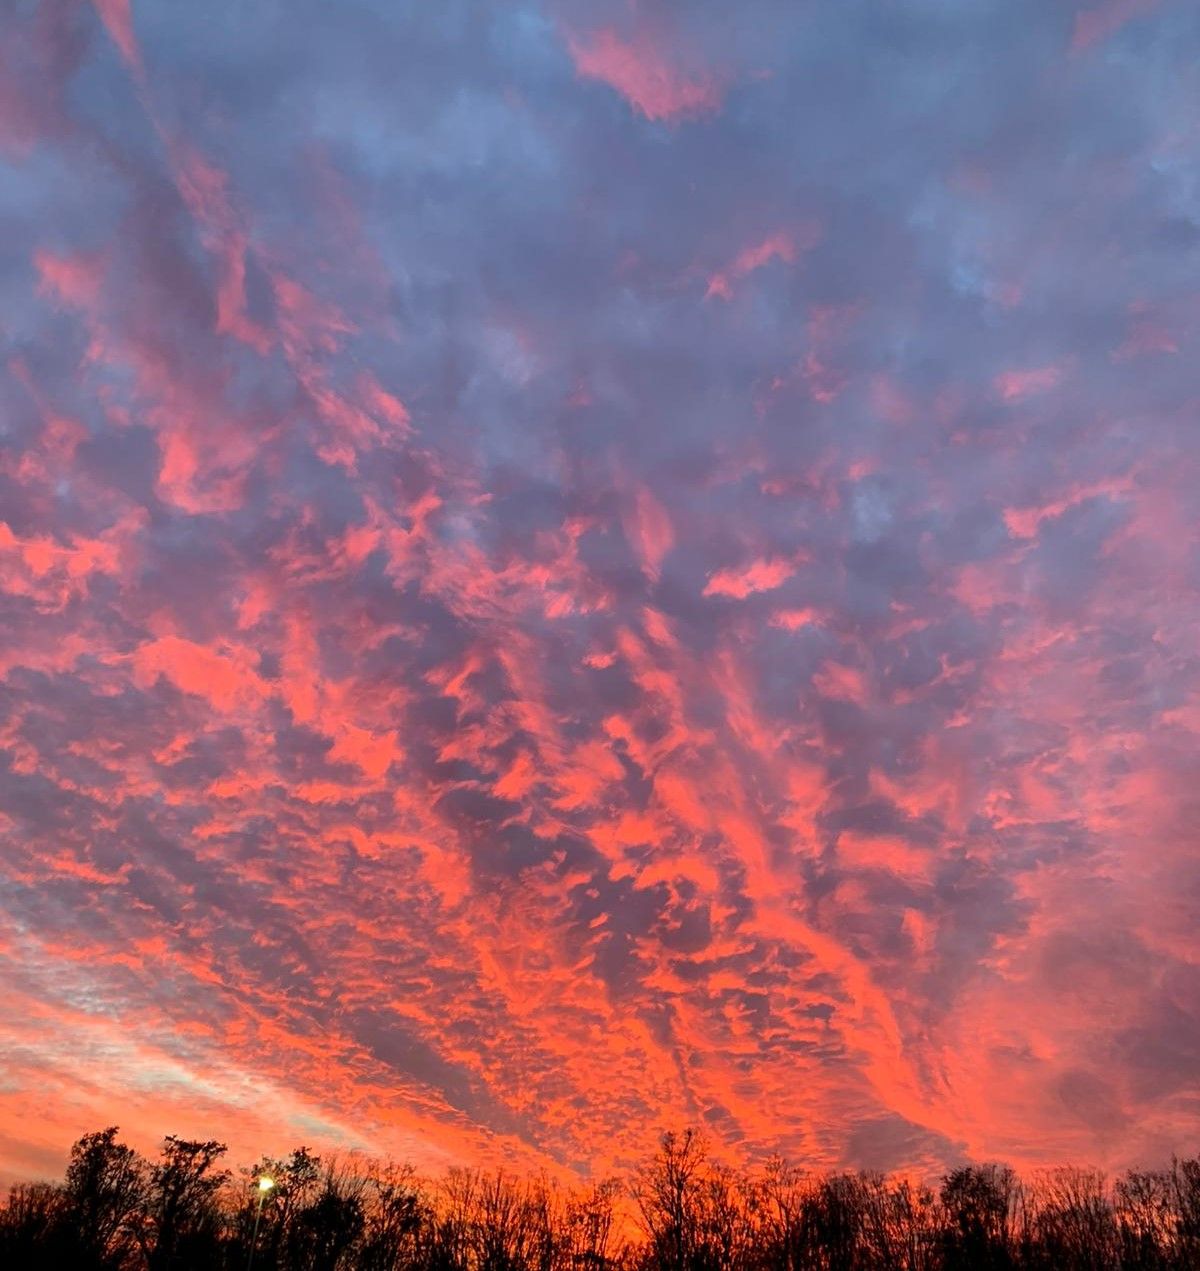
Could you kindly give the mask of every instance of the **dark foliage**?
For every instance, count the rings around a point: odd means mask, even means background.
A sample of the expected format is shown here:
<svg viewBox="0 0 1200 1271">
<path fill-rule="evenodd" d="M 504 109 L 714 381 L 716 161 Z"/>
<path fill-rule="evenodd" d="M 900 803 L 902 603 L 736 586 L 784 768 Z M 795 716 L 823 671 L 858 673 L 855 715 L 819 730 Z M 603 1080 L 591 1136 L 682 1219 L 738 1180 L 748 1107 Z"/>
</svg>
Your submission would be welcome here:
<svg viewBox="0 0 1200 1271">
<path fill-rule="evenodd" d="M 167 1137 L 157 1162 L 141 1159 L 110 1127 L 75 1143 L 63 1182 L 15 1184 L 0 1211 L 0 1266 L 7 1271 L 211 1271 L 384 1271 L 872 1271 L 1181 1271 L 1200 1267 L 1200 1159 L 1175 1161 L 1164 1171 L 1131 1171 L 1111 1183 L 1095 1171 L 1058 1168 L 1025 1181 L 996 1163 L 963 1167 L 946 1174 L 937 1191 L 874 1173 L 806 1174 L 773 1159 L 760 1171 L 736 1171 L 715 1160 L 697 1133 L 665 1134 L 656 1155 L 624 1184 L 613 1181 L 569 1192 L 547 1181 L 459 1168 L 432 1182 L 407 1167 L 346 1158 L 324 1161 L 301 1146 L 283 1159 L 266 1158 L 236 1175 L 222 1166 L 224 1144 Z"/>
</svg>

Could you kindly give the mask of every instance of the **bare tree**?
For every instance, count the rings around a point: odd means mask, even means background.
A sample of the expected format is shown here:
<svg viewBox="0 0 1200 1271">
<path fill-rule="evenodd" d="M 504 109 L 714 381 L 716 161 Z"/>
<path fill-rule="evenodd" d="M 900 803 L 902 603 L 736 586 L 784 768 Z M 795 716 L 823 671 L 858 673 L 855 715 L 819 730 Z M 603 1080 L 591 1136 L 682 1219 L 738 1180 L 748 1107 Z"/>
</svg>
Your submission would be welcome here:
<svg viewBox="0 0 1200 1271">
<path fill-rule="evenodd" d="M 958 1168 L 943 1178 L 940 1201 L 944 1217 L 943 1246 L 943 1264 L 947 1271 L 996 1268 L 1006 1268 L 1012 1265 L 1014 1254 L 1014 1235 L 1023 1215 L 1024 1197 L 1020 1182 L 1010 1168 L 995 1163 Z"/>
<path fill-rule="evenodd" d="M 166 1271 L 216 1259 L 221 1235 L 222 1216 L 216 1202 L 216 1195 L 230 1177 L 229 1172 L 212 1168 L 227 1150 L 225 1144 L 214 1141 L 191 1141 L 171 1135 L 166 1137 L 159 1161 L 151 1167 L 142 1200 L 142 1222 L 138 1230 L 148 1271 Z"/>
<path fill-rule="evenodd" d="M 655 1267 L 665 1271 L 697 1271 L 697 1245 L 701 1187 L 708 1168 L 707 1140 L 690 1128 L 681 1133 L 667 1132 L 662 1136 L 659 1149 L 652 1161 L 636 1173 L 630 1189 L 650 1246 L 648 1251 Z"/>
<path fill-rule="evenodd" d="M 1042 1172 L 1037 1177 L 1033 1193 L 1032 1222 L 1033 1246 L 1026 1260 L 1033 1265 L 1059 1271 L 1097 1271 L 1116 1266 L 1117 1229 L 1104 1175 L 1097 1171 L 1064 1167 Z"/>
<path fill-rule="evenodd" d="M 1174 1251 L 1180 1266 L 1200 1266 L 1200 1158 L 1173 1159 L 1170 1174 L 1170 1188 L 1175 1219 Z"/>
<path fill-rule="evenodd" d="M 365 1200 L 364 1232 L 359 1257 L 360 1271 L 396 1271 L 417 1266 L 432 1241 L 436 1221 L 433 1205 L 411 1166 L 386 1163 L 373 1171 L 368 1179 L 368 1188 Z"/>
<path fill-rule="evenodd" d="M 609 1266 L 617 1255 L 614 1233 L 615 1203 L 622 1188 L 617 1180 L 605 1180 L 571 1196 L 566 1204 L 563 1222 L 564 1232 L 564 1266 L 572 1271 L 601 1271 Z"/>
<path fill-rule="evenodd" d="M 297 1215 L 315 1198 L 322 1178 L 321 1161 L 302 1145 L 285 1158 L 262 1157 L 250 1170 L 243 1171 L 234 1193 L 234 1242 L 238 1248 L 238 1258 L 243 1266 L 258 1226 L 255 1267 L 265 1269 L 286 1265 L 288 1239 Z M 262 1196 L 258 1189 L 259 1179 L 271 1178 L 272 1188 Z M 256 1224 L 256 1214 L 261 1203 L 261 1222 Z"/>
<path fill-rule="evenodd" d="M 1173 1261 L 1171 1246 L 1176 1236 L 1170 1174 L 1163 1171 L 1130 1171 L 1114 1185 L 1114 1210 L 1117 1229 L 1118 1255 L 1121 1266 L 1134 1266 L 1150 1271 L 1169 1268 Z"/>
<path fill-rule="evenodd" d="M 295 1213 L 287 1242 L 289 1271 L 337 1271 L 341 1267 L 351 1265 L 365 1227 L 366 1178 L 351 1163 L 332 1161 L 327 1164 L 318 1189 L 309 1201 Z"/>
<path fill-rule="evenodd" d="M 83 1136 L 72 1147 L 65 1178 L 63 1213 L 64 1238 L 71 1248 L 72 1265 L 82 1271 L 119 1271 L 135 1265 L 140 1247 L 139 1230 L 146 1176 L 146 1164 L 133 1149 L 117 1141 L 117 1126 Z"/>
<path fill-rule="evenodd" d="M 1196 1271 L 1200 1266 L 1200 1160 L 1174 1160 L 1166 1170 L 1127 1172 L 1111 1186 L 1095 1170 L 1044 1170 L 1027 1186 L 1005 1165 L 965 1166 L 944 1176 L 938 1196 L 913 1181 L 867 1172 L 818 1175 L 795 1170 L 776 1157 L 759 1170 L 734 1169 L 714 1158 L 696 1131 L 665 1134 L 654 1157 L 631 1178 L 627 1191 L 642 1238 L 624 1238 L 618 1216 L 623 1187 L 614 1179 L 573 1190 L 547 1178 L 453 1168 L 438 1182 L 424 1182 L 412 1168 L 347 1157 L 321 1160 L 303 1147 L 282 1158 L 265 1158 L 235 1179 L 220 1165 L 224 1144 L 167 1137 L 158 1161 L 150 1165 L 117 1139 L 116 1127 L 85 1136 L 74 1145 L 64 1183 L 14 1185 L 0 1209 L 1 1271 L 244 1271 L 259 1197 L 264 1205 L 254 1267 L 262 1271 L 880 1271 Z M 263 1174 L 274 1184 L 258 1191 Z"/>
<path fill-rule="evenodd" d="M 17 1183 L 10 1188 L 6 1203 L 0 1210 L 0 1266 L 15 1267 L 55 1264 L 62 1261 L 65 1251 L 62 1247 L 65 1230 L 63 1189 L 54 1183 Z"/>
</svg>

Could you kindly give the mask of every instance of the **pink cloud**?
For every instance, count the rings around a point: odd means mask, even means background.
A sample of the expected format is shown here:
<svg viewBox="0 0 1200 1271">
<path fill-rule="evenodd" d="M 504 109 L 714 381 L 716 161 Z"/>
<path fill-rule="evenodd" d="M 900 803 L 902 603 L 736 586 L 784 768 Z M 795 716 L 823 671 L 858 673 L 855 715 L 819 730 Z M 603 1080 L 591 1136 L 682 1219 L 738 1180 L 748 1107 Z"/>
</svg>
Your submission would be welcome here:
<svg viewBox="0 0 1200 1271">
<path fill-rule="evenodd" d="M 639 486 L 625 517 L 627 534 L 638 550 L 643 562 L 643 568 L 649 577 L 658 579 L 662 560 L 674 545 L 674 532 L 670 517 L 665 508 L 647 487 Z"/>
<path fill-rule="evenodd" d="M 869 698 L 870 692 L 866 677 L 863 672 L 856 668 L 832 661 L 827 661 L 813 676 L 813 685 L 821 695 L 827 698 L 865 704 Z"/>
<path fill-rule="evenodd" d="M 1178 354 L 1179 348 L 1177 335 L 1143 302 L 1134 302 L 1129 307 L 1130 321 L 1126 338 L 1110 355 L 1110 360 L 1117 363 L 1152 354 Z"/>
<path fill-rule="evenodd" d="M 918 849 L 906 841 L 893 836 L 847 831 L 841 834 L 838 841 L 838 858 L 841 863 L 853 870 L 890 872 L 900 876 L 927 882 L 938 861 L 936 853 Z"/>
<path fill-rule="evenodd" d="M 1008 508 L 1003 513 L 1005 524 L 1012 536 L 1019 539 L 1028 539 L 1036 536 L 1043 521 L 1056 519 L 1067 510 L 1089 499 L 1102 496 L 1119 497 L 1129 492 L 1131 482 L 1126 479 L 1120 479 L 1067 487 L 1059 497 L 1043 505 Z"/>
<path fill-rule="evenodd" d="M 612 28 L 602 28 L 584 37 L 569 35 L 568 46 L 578 76 L 603 82 L 618 92 L 647 119 L 654 121 L 674 121 L 716 112 L 721 105 L 723 89 L 719 79 L 710 72 L 687 72 L 672 64 L 650 36 L 644 32 L 629 40 L 622 39 Z"/>
<path fill-rule="evenodd" d="M 264 694 L 264 686 L 253 666 L 254 656 L 245 648 L 229 645 L 216 649 L 171 634 L 143 644 L 133 655 L 134 680 L 141 686 L 149 688 L 161 675 L 185 693 L 204 698 L 219 710 L 226 710 L 258 702 Z"/>
<path fill-rule="evenodd" d="M 996 376 L 993 382 L 996 393 L 1005 401 L 1017 401 L 1033 395 L 1048 391 L 1056 386 L 1062 378 L 1062 369 L 1052 364 L 1041 367 L 1006 371 Z"/>
<path fill-rule="evenodd" d="M 810 608 L 780 610 L 773 614 L 770 620 L 770 625 L 790 631 L 796 631 L 816 623 L 820 620 L 820 615 Z"/>
<path fill-rule="evenodd" d="M 732 297 L 733 283 L 777 259 L 789 264 L 795 263 L 800 252 L 811 250 L 819 239 L 820 231 L 816 223 L 806 223 L 794 231 L 785 229 L 777 231 L 742 249 L 726 267 L 710 276 L 705 298 L 719 297 L 727 300 Z"/>
<path fill-rule="evenodd" d="M 753 593 L 775 590 L 794 575 L 794 566 L 791 561 L 781 558 L 760 558 L 743 567 L 733 567 L 716 571 L 710 577 L 703 591 L 704 596 L 723 596 L 742 600 Z"/>
<path fill-rule="evenodd" d="M 245 281 L 247 244 L 240 235 L 231 235 L 221 246 L 221 274 L 218 286 L 216 330 L 218 334 L 229 335 L 252 347 L 261 355 L 266 355 L 272 343 L 272 334 L 248 316 L 246 309 Z"/>
<path fill-rule="evenodd" d="M 122 542 L 124 527 L 118 527 L 101 538 L 93 539 L 74 537 L 66 547 L 48 535 L 18 537 L 6 522 L 0 520 L 0 589 L 12 596 L 27 596 L 44 612 L 60 610 L 71 600 L 86 595 L 92 576 L 118 574 L 122 565 Z"/>
<path fill-rule="evenodd" d="M 128 64 L 135 68 L 140 68 L 140 57 L 132 20 L 131 0 L 94 0 L 95 6 L 111 38 Z"/>
<path fill-rule="evenodd" d="M 55 295 L 65 306 L 82 311 L 90 311 L 97 305 L 103 284 L 105 268 L 103 260 L 95 254 L 59 255 L 39 250 L 34 257 L 34 265 L 39 277 L 40 290 L 45 294 Z"/>
<path fill-rule="evenodd" d="M 17 986 L 0 1045 L 27 1056 L 0 1097 L 0 1171 L 29 1135 L 68 1139 L 118 1117 L 140 1140 L 230 1126 L 247 1155 L 311 1127 L 400 1156 L 541 1166 L 538 1144 L 597 1173 L 652 1149 L 656 1128 L 696 1108 L 725 1110 L 731 1156 L 777 1147 L 814 1165 L 845 1166 L 845 1144 L 909 1117 L 907 1163 L 933 1177 L 966 1142 L 980 1156 L 1109 1151 L 1092 1127 L 1064 1132 L 1053 1083 L 1122 1036 L 1169 1033 L 1145 1008 L 1147 978 L 1190 994 L 1196 920 L 1187 890 L 1188 765 L 1200 728 L 1194 657 L 1195 468 L 1184 363 L 1193 297 L 1177 277 L 1114 268 L 1110 311 L 1131 323 L 1108 344 L 1029 358 L 1029 327 L 993 312 L 986 350 L 969 332 L 962 348 L 907 255 L 892 267 L 837 188 L 787 212 L 772 144 L 745 166 L 716 138 L 658 128 L 628 167 L 568 164 L 533 212 L 489 216 L 492 175 L 521 176 L 522 148 L 484 146 L 487 182 L 430 234 L 427 199 L 408 200 L 311 129 L 251 142 L 253 121 L 183 108 L 214 63 L 167 59 L 181 74 L 140 81 L 132 0 L 95 0 L 107 27 L 45 26 L 63 98 L 25 91 L 37 61 L 20 45 L 14 91 L 0 78 L 0 135 L 38 151 L 29 189 L 39 214 L 17 251 L 0 537 L 3 789 L 1 881 L 64 897 L 0 939 Z M 617 91 L 639 118 L 671 125 L 718 110 L 731 77 L 635 26 L 571 40 L 577 74 Z M 1090 220 L 1082 199 L 1064 225 L 1015 219 L 1005 165 L 995 162 L 987 203 L 927 246 L 956 254 L 977 229 L 988 275 L 1040 279 L 1031 307 L 1076 281 L 1061 236 Z M 1127 929 L 1156 950 L 1141 983 L 1074 1005 L 1058 936 Z M 569 111 L 507 94 L 514 117 L 586 145 L 625 106 L 568 78 Z M 834 250 L 800 306 L 709 305 L 694 329 L 677 308 L 794 277 L 818 239 L 818 214 Z M 544 243 L 570 242 L 597 207 L 613 227 L 608 270 L 545 270 Z M 994 402 L 1052 402 L 1038 431 L 974 416 L 976 385 Z M 1170 1099 L 1129 1093 L 1129 1127 L 1191 1132 Z M 1125 2 L 1080 14 L 1080 48 L 1143 9 Z M 893 334 L 925 324 L 949 338 L 936 359 Z M 1072 896 L 1092 883 L 1127 907 L 1126 922 Z M 739 16 L 702 46 L 752 51 Z M 1110 1136 L 1114 1161 L 1139 1159 L 1140 1129 Z M 887 535 L 860 542 L 879 495 L 889 510 Z M 1134 1093 L 1146 1072 L 1131 1062 L 1112 1076 Z M 245 1055 L 269 1081 L 246 1096 Z M 437 303 L 448 277 L 470 303 Z M 30 1128 L 30 1091 L 48 1113 Z"/>
<path fill-rule="evenodd" d="M 1159 0 L 1109 0 L 1105 3 L 1077 11 L 1072 31 L 1071 52 L 1080 52 L 1108 38 L 1126 24 L 1154 10 L 1158 6 Z"/>
</svg>

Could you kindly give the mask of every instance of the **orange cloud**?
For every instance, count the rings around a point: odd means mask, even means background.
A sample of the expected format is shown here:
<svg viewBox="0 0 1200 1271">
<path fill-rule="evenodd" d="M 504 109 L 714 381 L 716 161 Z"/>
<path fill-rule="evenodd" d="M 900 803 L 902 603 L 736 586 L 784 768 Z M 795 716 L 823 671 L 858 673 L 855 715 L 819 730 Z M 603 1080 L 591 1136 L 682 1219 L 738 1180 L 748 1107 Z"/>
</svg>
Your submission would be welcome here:
<svg viewBox="0 0 1200 1271">
<path fill-rule="evenodd" d="M 177 636 L 167 635 L 143 644 L 132 655 L 135 681 L 147 688 L 161 675 L 183 692 L 204 698 L 221 710 L 253 705 L 265 695 L 265 685 L 254 669 L 254 657 L 247 649 L 230 645 L 215 649 Z"/>
</svg>

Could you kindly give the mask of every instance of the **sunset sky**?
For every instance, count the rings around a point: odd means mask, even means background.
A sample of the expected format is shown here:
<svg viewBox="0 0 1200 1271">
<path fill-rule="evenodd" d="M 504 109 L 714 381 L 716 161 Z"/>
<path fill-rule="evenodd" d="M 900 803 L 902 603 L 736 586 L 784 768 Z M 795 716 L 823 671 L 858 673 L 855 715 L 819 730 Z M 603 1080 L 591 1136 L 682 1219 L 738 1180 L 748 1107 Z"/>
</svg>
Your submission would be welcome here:
<svg viewBox="0 0 1200 1271">
<path fill-rule="evenodd" d="M 113 1122 L 143 1150 L 167 1132 L 227 1139 L 235 1157 L 338 1144 L 438 1168 L 452 1161 L 585 1174 L 625 1168 L 668 1126 L 701 1125 L 731 1158 L 923 1172 L 967 1160 L 1147 1164 L 1200 1144 L 1200 5 L 1178 0 L 94 0 L 8 0 L 0 29 L 0 1179 L 58 1173 L 72 1138 Z"/>
</svg>

